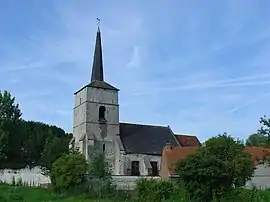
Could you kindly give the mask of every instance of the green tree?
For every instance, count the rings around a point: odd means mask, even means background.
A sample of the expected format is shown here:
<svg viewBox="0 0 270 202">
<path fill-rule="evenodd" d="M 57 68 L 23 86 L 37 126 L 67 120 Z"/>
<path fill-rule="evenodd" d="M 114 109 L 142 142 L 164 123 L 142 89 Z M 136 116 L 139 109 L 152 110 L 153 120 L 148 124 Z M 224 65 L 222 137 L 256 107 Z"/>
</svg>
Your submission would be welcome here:
<svg viewBox="0 0 270 202">
<path fill-rule="evenodd" d="M 103 179 L 110 179 L 111 177 L 111 173 L 109 165 L 106 161 L 105 156 L 103 153 L 98 153 L 94 155 L 90 162 L 88 170 L 89 175 L 94 178 Z"/>
<path fill-rule="evenodd" d="M 267 138 L 268 142 L 268 145 L 270 145 L 270 119 L 265 116 L 260 119 L 261 127 L 258 131 L 258 133 L 263 135 Z"/>
<path fill-rule="evenodd" d="M 21 112 L 17 103 L 15 103 L 15 97 L 12 96 L 9 92 L 5 91 L 1 92 L 0 90 L 0 163 L 0 167 L 6 167 L 9 161 L 10 162 L 15 162 L 19 161 L 21 154 L 22 146 L 21 148 L 23 138 L 20 134 L 20 128 Z"/>
<path fill-rule="evenodd" d="M 255 134 L 250 135 L 246 141 L 246 146 L 267 146 L 268 144 L 268 138 L 264 135 L 260 133 L 253 133 Z"/>
<path fill-rule="evenodd" d="M 111 171 L 108 162 L 107 162 L 104 154 L 102 153 L 96 153 L 95 155 L 91 157 L 91 160 L 88 169 L 88 184 L 87 182 L 89 192 L 93 195 L 99 198 L 108 198 L 112 197 L 116 190 L 115 189 L 115 185 L 113 185 L 112 180 Z"/>
<path fill-rule="evenodd" d="M 255 133 L 249 136 L 247 140 L 246 141 L 246 145 L 249 146 L 261 146 L 265 147 L 266 146 L 270 146 L 270 119 L 265 116 L 263 116 L 262 118 L 261 116 L 259 123 L 260 121 L 261 126 L 259 130 Z"/>
<path fill-rule="evenodd" d="M 68 143 L 71 139 L 71 135 L 66 134 L 64 130 L 55 126 L 51 126 L 40 122 L 30 121 L 22 121 L 22 131 L 25 137 L 23 144 L 23 148 L 24 161 L 27 166 L 33 167 L 38 165 L 43 167 L 44 169 L 49 171 L 51 168 L 52 162 L 58 158 L 62 153 L 68 153 L 69 149 L 68 148 Z"/>
<path fill-rule="evenodd" d="M 183 160 L 177 163 L 176 168 L 176 172 L 179 176 L 179 182 L 184 185 L 187 190 L 194 199 L 198 199 L 200 201 L 209 201 L 216 197 L 218 198 L 227 193 L 234 187 L 241 187 L 252 177 L 254 170 L 251 160 L 250 154 L 243 150 L 243 144 L 229 136 L 225 132 L 225 134 L 214 137 L 205 142 L 205 146 L 199 148 L 197 152 L 189 155 Z"/>
<path fill-rule="evenodd" d="M 41 156 L 39 165 L 42 166 L 44 173 L 45 174 L 49 175 L 51 171 L 53 162 L 57 159 L 64 153 L 69 153 L 68 141 L 67 137 L 66 139 L 57 137 L 53 137 L 47 139 L 43 152 Z"/>
<path fill-rule="evenodd" d="M 41 166 L 47 170 L 51 169 L 52 162 L 56 159 L 63 153 L 68 153 L 68 143 L 73 135 L 67 134 L 64 130 L 58 127 L 35 121 L 26 121 L 21 119 L 21 112 L 17 103 L 15 103 L 15 98 L 7 91 L 0 92 L 0 168 L 4 168 L 19 169 L 27 166 L 32 167 L 37 166 Z"/>
<path fill-rule="evenodd" d="M 76 152 L 69 154 L 64 154 L 55 161 L 52 166 L 51 177 L 51 181 L 54 188 L 59 191 L 65 191 L 73 189 L 77 187 L 78 186 L 82 185 L 87 169 L 87 164 L 84 156 L 83 155 Z"/>
</svg>

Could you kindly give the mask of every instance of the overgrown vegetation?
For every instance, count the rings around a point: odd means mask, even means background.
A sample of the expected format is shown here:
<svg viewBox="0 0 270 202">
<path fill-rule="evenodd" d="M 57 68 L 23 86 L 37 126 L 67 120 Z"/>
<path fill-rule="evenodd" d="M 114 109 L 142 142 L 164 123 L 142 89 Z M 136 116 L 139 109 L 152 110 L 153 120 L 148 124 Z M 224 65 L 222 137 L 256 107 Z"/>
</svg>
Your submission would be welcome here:
<svg viewBox="0 0 270 202">
<path fill-rule="evenodd" d="M 84 156 L 83 155 L 76 152 L 69 154 L 64 154 L 56 160 L 53 164 L 51 174 L 51 183 L 53 187 L 53 189 L 59 192 L 68 191 L 77 187 L 83 184 L 84 176 L 86 172 L 87 168 L 87 164 Z"/>
<path fill-rule="evenodd" d="M 159 189 L 154 189 L 153 187 L 158 186 L 161 188 L 162 186 L 157 185 L 159 182 L 151 181 L 152 182 L 142 182 L 147 184 L 148 186 L 152 187 L 149 193 L 150 189 L 145 193 L 145 197 L 135 197 L 131 199 L 117 198 L 98 199 L 94 199 L 90 197 L 86 194 L 79 195 L 57 194 L 48 189 L 28 187 L 15 185 L 14 186 L 10 185 L 0 184 L 0 202 L 45 202 L 49 201 L 62 202 L 117 202 L 126 201 L 130 202 L 141 201 L 147 201 L 151 202 L 155 201 L 158 202 L 163 191 Z M 213 202 L 268 202 L 270 201 L 270 191 L 268 190 L 263 191 L 254 189 L 252 190 L 238 188 L 231 191 L 230 194 L 218 200 L 214 200 Z M 174 185 L 176 189 L 173 194 L 169 189 L 170 194 L 170 198 L 161 201 L 165 202 L 194 202 L 193 200 L 189 199 L 189 197 L 184 191 L 179 189 L 176 184 Z M 148 196 L 147 193 L 151 194 L 152 198 Z M 166 188 L 170 187 L 170 185 L 165 185 Z M 160 182 L 161 183 L 165 184 L 166 182 Z M 152 186 L 151 183 L 156 184 Z M 158 197 L 154 195 L 160 196 Z"/>
<path fill-rule="evenodd" d="M 22 113 L 18 105 L 15 101 L 15 98 L 8 91 L 0 92 L 0 169 L 19 169 L 29 167 L 41 166 L 47 171 L 51 171 L 52 162 L 56 160 L 62 153 L 68 153 L 68 143 L 71 138 L 71 134 L 66 134 L 64 130 L 58 127 L 48 125 L 43 123 L 32 121 L 26 121 L 21 118 Z"/>
<path fill-rule="evenodd" d="M 189 155 L 184 159 L 180 161 L 176 167 L 176 172 L 179 176 L 179 180 L 190 194 L 193 199 L 197 199 L 199 201 L 209 201 L 215 198 L 219 198 L 233 189 L 231 188 L 236 188 L 244 186 L 248 180 L 250 180 L 254 172 L 254 168 L 250 154 L 243 150 L 243 145 L 229 136 L 224 134 L 211 138 L 205 142 L 205 146 L 200 148 L 197 152 Z"/>
<path fill-rule="evenodd" d="M 17 180 L 13 179 L 11 185 L 0 184 L 0 202 L 8 201 L 9 202 L 18 201 L 22 202 L 51 201 L 81 202 L 86 201 L 157 201 L 155 202 L 168 201 L 191 202 L 198 201 L 206 202 L 213 201 L 246 201 L 244 202 L 252 201 L 257 202 L 270 201 L 270 191 L 250 190 L 242 188 L 251 177 L 252 177 L 254 170 L 250 155 L 243 150 L 243 143 L 225 134 L 214 137 L 205 142 L 205 145 L 176 164 L 176 174 L 180 177 L 175 181 L 165 181 L 150 179 L 142 179 L 137 181 L 135 191 L 121 191 L 117 190 L 112 178 L 109 166 L 103 153 L 96 153 L 91 157 L 91 161 L 87 164 L 85 158 L 82 154 L 75 152 L 69 153 L 68 146 L 71 135 L 66 133 L 60 128 L 33 121 L 26 121 L 21 118 L 22 114 L 17 103 L 15 103 L 15 99 L 8 91 L 0 92 L 0 169 L 17 169 L 19 168 L 41 166 L 46 173 L 51 177 L 51 189 L 29 188 L 30 185 L 22 181 L 22 179 Z M 263 117 L 259 122 L 263 125 L 256 133 L 251 135 L 246 141 L 246 145 L 253 146 L 270 146 L 270 119 Z"/>
<path fill-rule="evenodd" d="M 247 140 L 246 141 L 246 145 L 249 146 L 261 146 L 265 147 L 266 146 L 270 146 L 270 119 L 265 116 L 261 118 L 260 119 L 261 128 L 255 133 L 249 136 Z"/>
</svg>

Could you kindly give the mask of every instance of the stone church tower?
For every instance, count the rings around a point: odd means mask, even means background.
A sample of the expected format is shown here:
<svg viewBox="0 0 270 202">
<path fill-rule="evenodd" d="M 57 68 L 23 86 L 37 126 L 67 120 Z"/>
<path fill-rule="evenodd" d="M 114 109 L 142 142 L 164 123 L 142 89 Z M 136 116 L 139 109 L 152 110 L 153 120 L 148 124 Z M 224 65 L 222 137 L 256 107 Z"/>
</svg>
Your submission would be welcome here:
<svg viewBox="0 0 270 202">
<path fill-rule="evenodd" d="M 116 139 L 119 138 L 119 116 L 118 93 L 119 90 L 111 85 L 104 81 L 101 36 L 100 28 L 97 29 L 96 41 L 93 62 L 91 79 L 90 83 L 86 85 L 75 93 L 74 120 L 73 131 L 74 145 L 78 150 L 84 154 L 87 160 L 91 159 L 91 156 L 96 152 L 104 152 L 107 159 L 113 170 L 115 170 L 116 152 L 115 149 Z"/>
</svg>

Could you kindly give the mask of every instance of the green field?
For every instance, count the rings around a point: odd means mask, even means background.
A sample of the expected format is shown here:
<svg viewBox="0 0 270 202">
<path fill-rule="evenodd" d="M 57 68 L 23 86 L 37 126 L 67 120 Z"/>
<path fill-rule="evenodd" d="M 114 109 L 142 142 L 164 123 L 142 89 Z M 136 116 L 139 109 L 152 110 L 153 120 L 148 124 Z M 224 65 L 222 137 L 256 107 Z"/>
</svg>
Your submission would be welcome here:
<svg viewBox="0 0 270 202">
<path fill-rule="evenodd" d="M 64 196 L 53 194 L 50 190 L 46 189 L 39 188 L 21 187 L 5 185 L 0 185 L 0 202 L 92 202 L 96 201 L 105 202 L 110 202 L 113 200 L 98 200 L 100 199 L 95 200 L 91 199 L 87 199 L 84 197 L 72 197 Z"/>
<path fill-rule="evenodd" d="M 48 189 L 40 188 L 33 188 L 29 187 L 17 186 L 6 185 L 2 184 L 0 187 L 0 202 L 96 202 L 113 202 L 113 201 L 117 202 L 122 200 L 117 199 L 113 200 L 114 199 L 90 199 L 86 197 L 80 196 L 76 196 L 58 195 L 54 193 Z M 270 202 L 270 190 L 265 191 L 261 191 L 243 190 L 243 193 L 240 194 L 239 197 L 228 199 L 221 200 L 220 202 L 248 202 Z M 179 196 L 174 199 L 169 200 L 166 202 L 189 202 L 184 199 L 180 196 Z M 134 201 L 142 201 L 140 200 L 124 200 L 129 202 Z"/>
</svg>

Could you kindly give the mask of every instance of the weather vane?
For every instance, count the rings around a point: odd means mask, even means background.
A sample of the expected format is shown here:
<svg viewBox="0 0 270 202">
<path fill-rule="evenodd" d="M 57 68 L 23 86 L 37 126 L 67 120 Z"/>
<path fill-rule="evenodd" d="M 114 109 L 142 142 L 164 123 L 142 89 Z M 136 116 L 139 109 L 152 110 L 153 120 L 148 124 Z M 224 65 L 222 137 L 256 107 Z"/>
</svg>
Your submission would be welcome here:
<svg viewBox="0 0 270 202">
<path fill-rule="evenodd" d="M 97 25 L 99 28 L 100 24 L 100 18 L 97 18 Z"/>
</svg>

